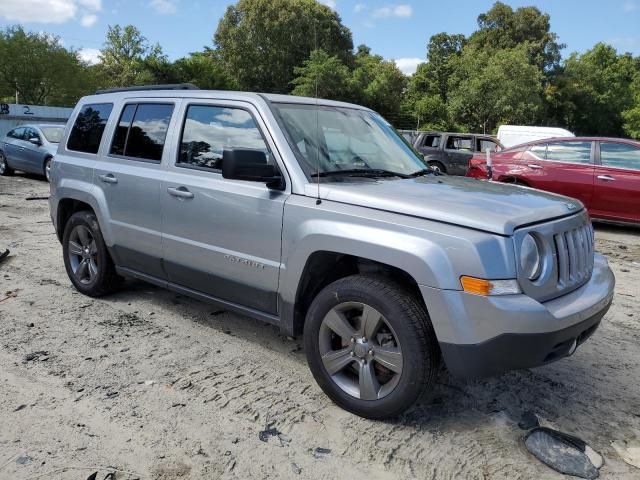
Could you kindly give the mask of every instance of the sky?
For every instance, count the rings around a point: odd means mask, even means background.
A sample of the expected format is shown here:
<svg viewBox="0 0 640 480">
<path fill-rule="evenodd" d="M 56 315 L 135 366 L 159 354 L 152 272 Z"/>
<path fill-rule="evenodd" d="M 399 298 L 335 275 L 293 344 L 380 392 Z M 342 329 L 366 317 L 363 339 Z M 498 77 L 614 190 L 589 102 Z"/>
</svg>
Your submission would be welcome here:
<svg viewBox="0 0 640 480">
<path fill-rule="evenodd" d="M 173 60 L 212 45 L 212 37 L 218 23 L 230 1 L 217 0 L 0 0 L 0 28 L 19 23 L 28 30 L 53 34 L 60 37 L 65 47 L 77 49 L 85 61 L 96 62 L 108 27 L 117 24 L 135 24 L 151 43 L 159 42 L 166 54 Z M 469 34 L 477 28 L 477 16 L 492 6 L 493 0 L 401 1 L 371 0 L 321 0 L 339 14 L 344 24 L 351 29 L 355 46 L 363 43 L 371 47 L 372 52 L 394 61 L 407 74 L 413 73 L 417 65 L 425 59 L 427 42 L 431 35 L 441 32 Z M 551 15 L 551 28 L 567 46 L 563 51 L 563 57 L 574 51 L 583 52 L 598 42 L 606 42 L 617 48 L 620 53 L 629 52 L 640 56 L 640 0 L 502 0 L 514 8 L 532 5 Z"/>
</svg>

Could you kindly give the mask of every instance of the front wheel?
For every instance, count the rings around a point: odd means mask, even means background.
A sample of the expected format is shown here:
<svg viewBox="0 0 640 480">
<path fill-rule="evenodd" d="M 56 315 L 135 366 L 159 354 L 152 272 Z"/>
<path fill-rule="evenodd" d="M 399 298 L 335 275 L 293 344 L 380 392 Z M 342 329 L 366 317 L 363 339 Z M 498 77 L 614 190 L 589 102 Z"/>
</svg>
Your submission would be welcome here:
<svg viewBox="0 0 640 480">
<path fill-rule="evenodd" d="M 44 162 L 43 169 L 44 175 L 48 183 L 49 181 L 50 183 L 51 165 L 52 159 L 51 157 L 47 157 Z"/>
<path fill-rule="evenodd" d="M 0 176 L 8 176 L 13 174 L 13 169 L 9 167 L 6 156 L 5 156 L 4 152 L 0 151 Z"/>
<path fill-rule="evenodd" d="M 304 331 L 305 349 L 309 366 L 316 380 L 325 393 L 338 405 L 355 414 L 366 418 L 379 419 L 397 416 L 413 404 L 423 391 L 434 382 L 439 367 L 440 355 L 434 331 L 427 313 L 421 303 L 403 287 L 387 279 L 360 275 L 353 275 L 339 280 L 325 287 L 312 302 L 307 315 Z"/>
<path fill-rule="evenodd" d="M 91 211 L 81 211 L 73 214 L 66 223 L 63 235 L 63 252 L 65 268 L 70 279 L 77 290 L 88 296 L 97 297 L 110 293 L 117 289 L 121 282 L 121 278 L 116 274 L 114 265 L 106 246 L 99 227 L 96 216 Z"/>
<path fill-rule="evenodd" d="M 445 174 L 447 173 L 446 168 L 441 162 L 437 161 L 428 161 L 428 166 L 437 172 Z"/>
</svg>

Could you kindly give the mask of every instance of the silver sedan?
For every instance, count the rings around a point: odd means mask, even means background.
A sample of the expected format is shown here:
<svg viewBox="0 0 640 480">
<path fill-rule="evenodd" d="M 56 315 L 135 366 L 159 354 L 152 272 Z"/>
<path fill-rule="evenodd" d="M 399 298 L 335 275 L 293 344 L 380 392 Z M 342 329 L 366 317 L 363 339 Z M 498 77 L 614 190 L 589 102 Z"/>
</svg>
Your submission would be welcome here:
<svg viewBox="0 0 640 480">
<path fill-rule="evenodd" d="M 64 131 L 64 125 L 42 125 L 22 125 L 8 132 L 6 136 L 0 140 L 0 175 L 10 175 L 16 170 L 44 175 L 49 182 L 50 174 L 50 165 Z"/>
</svg>

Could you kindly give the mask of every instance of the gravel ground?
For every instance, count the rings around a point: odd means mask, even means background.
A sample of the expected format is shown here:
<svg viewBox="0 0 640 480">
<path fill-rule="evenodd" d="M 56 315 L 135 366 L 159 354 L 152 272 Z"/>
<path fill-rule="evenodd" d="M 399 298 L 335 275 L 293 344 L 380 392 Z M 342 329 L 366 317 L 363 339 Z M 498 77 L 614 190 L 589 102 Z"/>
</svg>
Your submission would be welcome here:
<svg viewBox="0 0 640 480">
<path fill-rule="evenodd" d="M 522 413 L 530 410 L 555 427 L 583 438 L 606 457 L 601 478 L 640 478 L 640 470 L 623 462 L 610 442 L 640 439 L 640 351 L 638 347 L 640 315 L 640 230 L 598 226 L 597 249 L 609 257 L 618 282 L 614 304 L 597 333 L 571 357 L 542 368 L 510 373 L 495 379 L 465 381 L 442 374 L 434 391 L 400 419 L 383 423 L 365 420 L 338 409 L 324 396 L 308 371 L 300 342 L 282 337 L 275 328 L 139 282 L 129 281 L 122 292 L 97 301 L 74 291 L 63 267 L 61 248 L 54 234 L 46 200 L 25 200 L 30 196 L 48 196 L 48 185 L 37 177 L 0 177 L 0 249 L 11 248 L 11 256 L 0 265 L 0 479 L 84 479 L 97 470 L 99 480 L 114 470 L 117 479 L 232 478 L 421 478 L 509 478 L 562 478 L 525 451 L 517 423 Z M 262 441 L 258 434 L 270 424 L 283 434 Z"/>
</svg>

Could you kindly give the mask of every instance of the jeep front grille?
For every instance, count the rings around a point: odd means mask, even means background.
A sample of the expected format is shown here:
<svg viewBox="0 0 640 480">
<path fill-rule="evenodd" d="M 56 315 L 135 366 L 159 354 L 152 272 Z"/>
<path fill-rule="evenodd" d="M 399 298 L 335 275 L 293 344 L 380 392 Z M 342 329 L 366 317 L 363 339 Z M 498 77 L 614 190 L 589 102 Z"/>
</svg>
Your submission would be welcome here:
<svg viewBox="0 0 640 480">
<path fill-rule="evenodd" d="M 557 278 L 558 286 L 563 290 L 582 283 L 590 278 L 593 270 L 594 254 L 594 238 L 592 224 L 586 223 L 577 228 L 563 232 L 554 235 L 555 261 L 557 265 Z"/>
</svg>

